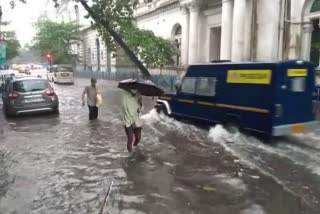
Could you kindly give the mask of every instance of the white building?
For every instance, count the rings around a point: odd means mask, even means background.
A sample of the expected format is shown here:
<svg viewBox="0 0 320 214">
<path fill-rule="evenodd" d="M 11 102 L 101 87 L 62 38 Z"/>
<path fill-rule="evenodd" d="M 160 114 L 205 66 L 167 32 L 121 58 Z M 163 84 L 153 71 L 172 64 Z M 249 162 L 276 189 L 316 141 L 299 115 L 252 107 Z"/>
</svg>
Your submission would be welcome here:
<svg viewBox="0 0 320 214">
<path fill-rule="evenodd" d="M 177 65 L 186 65 L 194 63 L 208 62 L 214 60 L 230 60 L 235 61 L 258 60 L 274 60 L 300 58 L 308 60 L 311 58 L 315 63 L 319 64 L 319 50 L 311 49 L 311 43 L 320 42 L 319 20 L 320 16 L 320 0 L 141 0 L 135 12 L 135 16 L 137 24 L 140 28 L 151 30 L 158 36 L 175 41 L 181 52 L 180 56 L 175 57 Z"/>
<path fill-rule="evenodd" d="M 224 60 L 241 61 L 256 60 L 263 61 L 300 58 L 313 61 L 318 65 L 320 56 L 318 49 L 312 48 L 313 44 L 320 42 L 320 29 L 319 25 L 320 13 L 320 0 L 140 0 L 134 14 L 137 26 L 141 28 L 151 30 L 158 36 L 174 41 L 181 53 L 175 57 L 176 66 L 184 66 L 194 63 L 202 63 L 214 60 Z M 83 43 L 75 45 L 74 49 L 82 58 L 81 66 L 86 70 L 99 71 L 114 71 L 116 66 L 124 70 L 127 65 L 129 71 L 132 66 L 127 60 L 123 60 L 124 54 L 120 52 L 115 54 L 106 48 L 96 30 L 90 27 L 90 20 L 83 17 L 86 13 L 82 6 L 76 7 L 73 3 L 66 8 L 60 10 L 55 19 L 62 21 L 76 21 L 83 26 Z"/>
</svg>

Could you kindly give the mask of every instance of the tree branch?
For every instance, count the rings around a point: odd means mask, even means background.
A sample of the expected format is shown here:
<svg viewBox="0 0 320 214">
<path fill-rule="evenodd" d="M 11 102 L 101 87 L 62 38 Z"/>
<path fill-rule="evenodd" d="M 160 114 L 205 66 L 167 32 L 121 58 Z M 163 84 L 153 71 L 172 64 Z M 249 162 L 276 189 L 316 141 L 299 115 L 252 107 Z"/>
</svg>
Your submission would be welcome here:
<svg viewBox="0 0 320 214">
<path fill-rule="evenodd" d="M 113 30 L 110 26 L 110 25 L 107 21 L 103 20 L 100 19 L 88 5 L 85 0 L 79 0 L 82 5 L 87 11 L 91 17 L 97 24 L 101 24 L 110 34 L 119 45 L 126 53 L 135 65 L 138 67 L 142 74 L 144 78 L 147 78 L 152 77 L 147 69 L 137 57 L 131 49 L 127 46 L 123 40 L 118 34 L 118 33 Z"/>
</svg>

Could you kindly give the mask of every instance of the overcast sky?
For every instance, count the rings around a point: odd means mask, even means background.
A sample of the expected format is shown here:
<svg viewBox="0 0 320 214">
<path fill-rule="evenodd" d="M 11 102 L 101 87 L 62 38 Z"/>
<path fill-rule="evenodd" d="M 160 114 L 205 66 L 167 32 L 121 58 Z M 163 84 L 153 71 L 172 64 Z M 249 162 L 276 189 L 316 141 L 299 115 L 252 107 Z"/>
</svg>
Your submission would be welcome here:
<svg viewBox="0 0 320 214">
<path fill-rule="evenodd" d="M 28 4 L 17 3 L 15 8 L 12 11 L 9 4 L 10 0 L 0 0 L 4 11 L 3 14 L 3 21 L 9 21 L 11 22 L 10 26 L 6 27 L 9 30 L 15 30 L 18 38 L 23 48 L 26 43 L 30 43 L 35 33 L 33 24 L 43 12 L 44 13 L 54 14 L 54 8 L 53 4 L 51 0 L 27 0 Z"/>
</svg>

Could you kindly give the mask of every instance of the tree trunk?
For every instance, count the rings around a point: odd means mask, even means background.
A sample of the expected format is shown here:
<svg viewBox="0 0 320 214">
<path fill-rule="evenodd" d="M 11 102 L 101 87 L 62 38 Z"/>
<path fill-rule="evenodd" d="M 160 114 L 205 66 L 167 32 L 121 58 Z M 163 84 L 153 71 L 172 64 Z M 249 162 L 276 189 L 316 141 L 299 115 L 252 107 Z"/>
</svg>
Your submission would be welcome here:
<svg viewBox="0 0 320 214">
<path fill-rule="evenodd" d="M 97 24 L 101 24 L 108 32 L 125 52 L 136 66 L 138 67 L 142 74 L 144 78 L 147 78 L 152 77 L 147 69 L 133 52 L 126 44 L 123 40 L 118 34 L 117 32 L 112 29 L 107 21 L 103 20 L 100 19 L 88 5 L 85 0 L 80 0 L 80 2 L 87 11 L 92 18 Z"/>
</svg>

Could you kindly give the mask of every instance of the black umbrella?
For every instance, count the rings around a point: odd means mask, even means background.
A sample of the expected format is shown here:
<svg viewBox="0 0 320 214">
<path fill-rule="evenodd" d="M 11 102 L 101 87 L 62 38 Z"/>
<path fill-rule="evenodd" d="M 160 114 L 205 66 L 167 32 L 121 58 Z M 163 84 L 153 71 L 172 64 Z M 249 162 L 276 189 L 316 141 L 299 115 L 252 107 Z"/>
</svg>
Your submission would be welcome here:
<svg viewBox="0 0 320 214">
<path fill-rule="evenodd" d="M 144 96 L 160 96 L 164 94 L 164 91 L 153 83 L 152 81 L 148 80 L 147 80 L 128 79 L 120 82 L 119 81 L 118 87 L 124 90 L 129 91 L 130 89 L 134 89 L 138 90 L 139 93 Z"/>
</svg>

